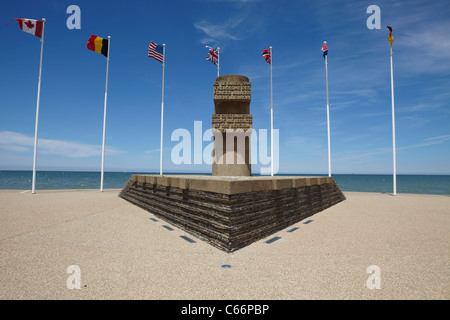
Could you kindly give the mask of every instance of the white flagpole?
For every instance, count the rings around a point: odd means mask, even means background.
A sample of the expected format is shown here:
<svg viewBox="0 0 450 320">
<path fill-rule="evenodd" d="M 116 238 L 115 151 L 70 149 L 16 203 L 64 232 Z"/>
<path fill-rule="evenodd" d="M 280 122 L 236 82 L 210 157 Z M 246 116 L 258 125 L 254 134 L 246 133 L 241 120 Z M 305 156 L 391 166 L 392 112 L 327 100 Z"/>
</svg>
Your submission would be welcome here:
<svg viewBox="0 0 450 320">
<path fill-rule="evenodd" d="M 165 58 L 165 44 L 163 44 L 163 56 L 162 75 L 162 95 L 161 114 L 161 135 L 160 154 L 160 175 L 162 175 L 163 161 L 163 125 L 164 105 L 164 78 Z"/>
<path fill-rule="evenodd" d="M 218 54 L 217 65 L 217 77 L 219 77 L 219 71 L 220 67 L 219 69 L 220 59 L 220 47 L 218 47 L 217 50 Z"/>
<path fill-rule="evenodd" d="M 392 112 L 392 126 L 393 148 L 393 196 L 396 196 L 396 148 L 395 127 L 395 118 L 394 97 L 394 90 L 393 69 L 393 56 L 392 45 L 391 43 L 390 52 L 390 65 L 391 71 L 391 90 Z"/>
<path fill-rule="evenodd" d="M 274 158 L 273 156 L 274 152 L 273 139 L 273 95 L 272 76 L 272 69 L 273 61 L 272 50 L 272 46 L 269 47 L 270 51 L 270 75 L 271 95 L 271 176 L 275 175 L 274 174 L 274 166 L 273 162 Z"/>
<path fill-rule="evenodd" d="M 101 174 L 101 182 L 100 191 L 103 192 L 104 171 L 105 148 L 105 137 L 106 121 L 107 101 L 108 78 L 109 63 L 110 47 L 110 41 L 111 37 L 109 35 L 108 37 L 108 49 L 107 60 L 106 77 L 105 90 L 104 109 L 103 130 L 102 149 L 102 153 Z"/>
<path fill-rule="evenodd" d="M 330 137 L 330 122 L 329 103 L 328 84 L 328 80 L 327 59 L 327 55 L 325 55 L 325 59 L 326 79 L 326 85 L 327 105 L 327 124 L 328 144 L 328 176 L 331 177 L 331 156 Z"/>
<path fill-rule="evenodd" d="M 32 194 L 36 193 L 35 189 L 36 175 L 37 154 L 38 138 L 38 130 L 39 118 L 40 96 L 41 81 L 42 67 L 43 49 L 44 39 L 44 31 L 45 23 L 46 19 L 44 18 L 42 19 L 43 23 L 42 27 L 41 46 L 40 62 L 39 73 L 38 83 L 37 104 L 36 111 L 35 132 L 34 147 L 33 164 L 32 187 Z"/>
</svg>

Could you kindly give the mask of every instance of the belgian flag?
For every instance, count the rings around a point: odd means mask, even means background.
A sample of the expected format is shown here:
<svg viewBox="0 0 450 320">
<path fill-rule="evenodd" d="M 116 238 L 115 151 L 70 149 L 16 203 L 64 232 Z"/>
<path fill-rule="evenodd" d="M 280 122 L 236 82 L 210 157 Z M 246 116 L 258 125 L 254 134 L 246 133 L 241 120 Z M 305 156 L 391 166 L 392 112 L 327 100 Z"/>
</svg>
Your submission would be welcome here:
<svg viewBox="0 0 450 320">
<path fill-rule="evenodd" d="M 88 49 L 102 54 L 106 57 L 108 57 L 108 40 L 102 38 L 92 34 L 87 43 L 87 47 Z"/>
</svg>

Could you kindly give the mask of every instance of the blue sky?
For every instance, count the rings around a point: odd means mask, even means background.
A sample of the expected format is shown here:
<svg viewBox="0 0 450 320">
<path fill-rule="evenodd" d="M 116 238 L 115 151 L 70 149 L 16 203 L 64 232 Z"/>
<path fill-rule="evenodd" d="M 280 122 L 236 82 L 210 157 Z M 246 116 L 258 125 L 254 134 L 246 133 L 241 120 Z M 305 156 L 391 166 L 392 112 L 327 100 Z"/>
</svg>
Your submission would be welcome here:
<svg viewBox="0 0 450 320">
<path fill-rule="evenodd" d="M 321 51 L 323 40 L 327 41 L 329 50 L 328 63 L 331 133 L 332 173 L 392 174 L 392 132 L 388 24 L 394 28 L 394 70 L 396 121 L 397 174 L 450 174 L 450 62 L 450 44 L 447 33 L 450 28 L 450 6 L 447 1 L 366 1 L 360 0 L 338 1 L 195 0 L 153 1 L 101 1 L 27 0 L 23 1 L 3 1 L 0 5 L 0 153 L 0 170 L 32 170 L 34 130 L 40 49 L 39 39 L 20 30 L 16 21 L 6 25 L 13 18 L 46 18 L 39 129 L 38 170 L 100 170 L 106 61 L 106 57 L 85 48 L 91 34 L 111 39 L 107 114 L 105 171 L 134 171 L 157 172 L 159 167 L 161 90 L 161 63 L 146 56 L 149 41 L 166 45 L 164 136 L 164 171 L 211 172 L 208 165 L 176 165 L 171 162 L 171 151 L 178 141 L 171 141 L 171 133 L 180 127 L 194 132 L 194 121 L 203 121 L 203 131 L 211 127 L 211 116 L 214 111 L 212 90 L 217 68 L 205 59 L 207 52 L 204 45 L 221 46 L 221 74 L 239 74 L 247 76 L 252 84 L 251 110 L 254 129 L 270 129 L 270 69 L 260 52 L 273 45 L 274 128 L 279 129 L 280 147 L 280 173 L 327 174 L 327 150 L 325 69 Z M 67 29 L 66 22 L 70 15 L 65 11 L 70 4 L 81 8 L 81 29 Z M 366 23 L 371 14 L 365 12 L 370 5 L 378 5 L 381 11 L 381 29 L 368 29 Z"/>
</svg>

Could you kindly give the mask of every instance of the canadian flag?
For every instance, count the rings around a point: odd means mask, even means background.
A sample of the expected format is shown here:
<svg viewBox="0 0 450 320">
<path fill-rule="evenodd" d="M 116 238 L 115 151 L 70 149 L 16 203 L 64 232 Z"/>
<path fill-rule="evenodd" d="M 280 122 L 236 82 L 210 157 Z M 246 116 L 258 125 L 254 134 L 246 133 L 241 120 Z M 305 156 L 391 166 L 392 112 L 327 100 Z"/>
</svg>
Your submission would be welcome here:
<svg viewBox="0 0 450 320">
<path fill-rule="evenodd" d="M 22 31 L 32 34 L 40 38 L 41 38 L 42 34 L 43 25 L 43 21 L 36 20 L 32 19 L 27 19 L 21 18 L 23 19 L 14 19 L 11 21 L 15 20 L 18 21 L 20 27 Z"/>
</svg>

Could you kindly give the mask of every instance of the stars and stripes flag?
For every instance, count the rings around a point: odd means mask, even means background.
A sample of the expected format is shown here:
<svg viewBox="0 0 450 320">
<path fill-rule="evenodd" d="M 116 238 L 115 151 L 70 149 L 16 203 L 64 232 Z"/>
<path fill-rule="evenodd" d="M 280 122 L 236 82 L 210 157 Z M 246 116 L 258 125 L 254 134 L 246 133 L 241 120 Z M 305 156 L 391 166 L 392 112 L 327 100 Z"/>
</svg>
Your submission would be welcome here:
<svg viewBox="0 0 450 320">
<path fill-rule="evenodd" d="M 208 56 L 207 55 L 206 60 L 208 60 L 212 63 L 216 65 L 218 65 L 219 61 L 218 49 L 213 49 L 215 48 L 208 46 L 204 46 L 209 49 Z"/>
<path fill-rule="evenodd" d="M 155 44 L 155 43 L 151 41 L 149 45 L 148 52 L 148 57 L 151 57 L 160 62 L 163 63 L 164 59 L 163 54 L 163 46 Z"/>
<path fill-rule="evenodd" d="M 160 147 L 160 175 L 164 174 L 163 173 L 163 135 L 164 129 L 163 131 L 164 107 L 164 90 L 165 68 L 165 44 L 161 45 L 158 45 L 151 40 L 148 49 L 148 57 L 154 58 L 156 60 L 162 63 L 162 91 L 161 114 L 161 131 L 160 140 L 161 138 Z"/>
<path fill-rule="evenodd" d="M 42 34 L 43 26 L 43 21 L 41 21 L 33 19 L 19 18 L 21 19 L 13 19 L 6 24 L 6 25 L 15 20 L 19 23 L 19 26 L 22 31 L 29 33 L 38 37 L 41 38 Z"/>
<path fill-rule="evenodd" d="M 328 51 L 328 50 L 326 41 L 324 41 L 322 49 L 324 59 L 327 55 Z"/>
<path fill-rule="evenodd" d="M 266 49 L 262 51 L 262 55 L 263 55 L 267 63 L 268 62 L 270 65 L 271 63 L 271 51 L 270 49 Z"/>
</svg>

